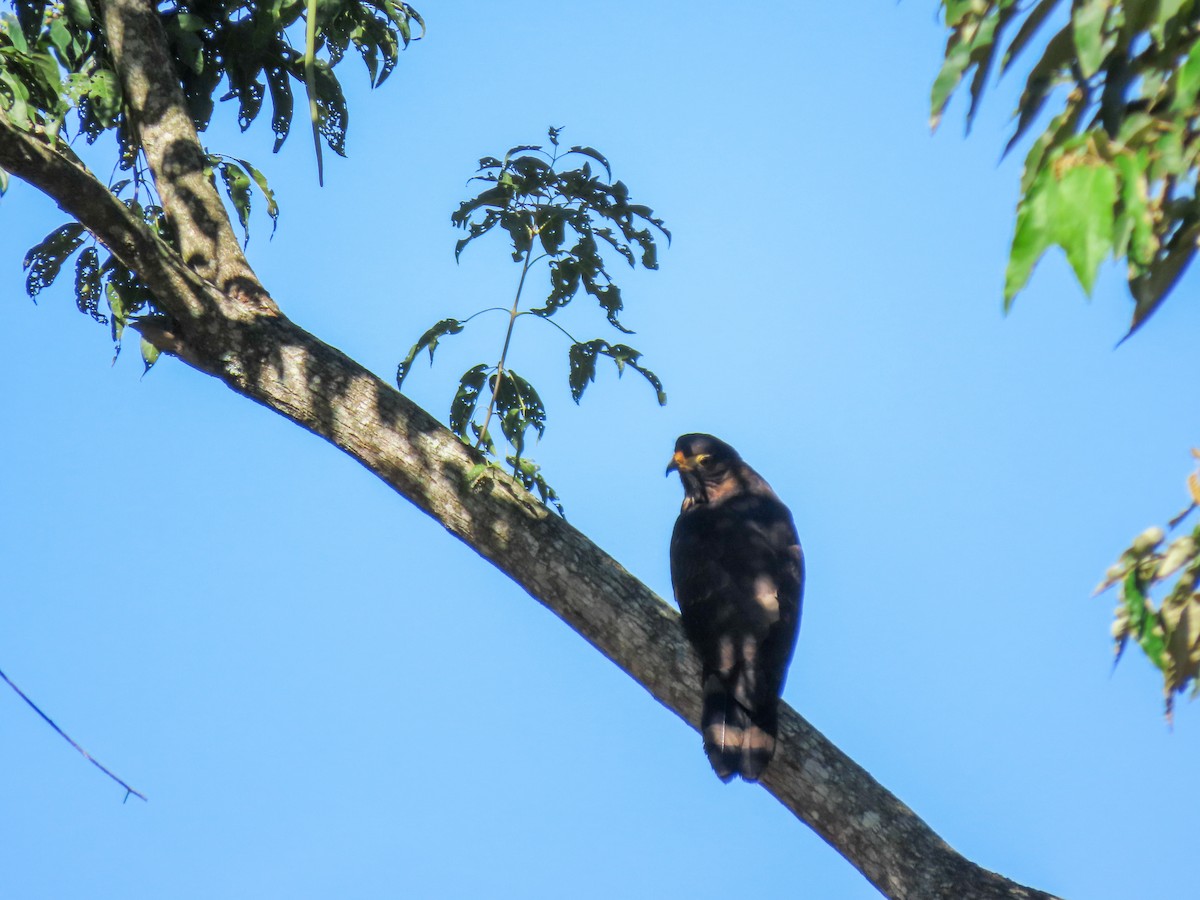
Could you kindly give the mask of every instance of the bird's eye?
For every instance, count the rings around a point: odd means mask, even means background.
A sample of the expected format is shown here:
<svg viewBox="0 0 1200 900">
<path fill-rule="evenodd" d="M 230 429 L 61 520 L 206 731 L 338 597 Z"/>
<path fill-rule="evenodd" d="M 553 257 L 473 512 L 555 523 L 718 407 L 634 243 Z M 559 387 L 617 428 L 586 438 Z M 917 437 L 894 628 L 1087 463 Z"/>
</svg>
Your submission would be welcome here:
<svg viewBox="0 0 1200 900">
<path fill-rule="evenodd" d="M 698 454 L 696 457 L 696 464 L 702 468 L 706 468 L 711 464 L 712 458 L 710 454 Z"/>
</svg>

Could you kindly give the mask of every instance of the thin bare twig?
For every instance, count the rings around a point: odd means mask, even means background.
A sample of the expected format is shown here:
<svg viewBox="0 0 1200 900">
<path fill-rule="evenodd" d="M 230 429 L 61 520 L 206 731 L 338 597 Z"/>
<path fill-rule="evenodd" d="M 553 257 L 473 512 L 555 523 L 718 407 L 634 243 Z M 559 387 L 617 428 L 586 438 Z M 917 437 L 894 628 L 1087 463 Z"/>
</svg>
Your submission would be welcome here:
<svg viewBox="0 0 1200 900">
<path fill-rule="evenodd" d="M 94 758 L 82 747 L 71 738 L 52 720 L 16 685 L 0 669 L 0 678 L 5 682 L 46 722 L 65 740 L 89 761 L 126 790 L 125 802 L 131 794 L 147 802 L 146 796 L 134 789 Z"/>
</svg>

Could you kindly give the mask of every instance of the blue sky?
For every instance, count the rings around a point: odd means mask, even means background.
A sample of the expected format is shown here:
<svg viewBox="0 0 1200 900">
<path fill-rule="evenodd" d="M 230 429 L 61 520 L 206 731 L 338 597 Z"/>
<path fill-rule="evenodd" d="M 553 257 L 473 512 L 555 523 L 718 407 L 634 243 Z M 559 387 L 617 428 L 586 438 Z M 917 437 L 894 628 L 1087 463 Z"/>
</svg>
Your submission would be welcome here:
<svg viewBox="0 0 1200 900">
<path fill-rule="evenodd" d="M 989 97 L 968 140 L 956 102 L 936 137 L 925 126 L 943 40 L 933 4 L 760 4 L 732 16 L 724 3 L 526 4 L 505 7 L 465 3 L 422 8 L 431 28 L 376 94 L 350 63 L 349 161 L 327 158 L 322 191 L 302 126 L 275 158 L 266 121 L 239 137 L 229 108 L 205 138 L 211 149 L 252 158 L 273 182 L 283 210 L 277 235 L 256 211 L 249 258 L 288 315 L 385 377 L 429 323 L 509 301 L 518 274 L 498 237 L 477 242 L 455 266 L 450 219 L 479 157 L 543 139 L 547 125 L 565 126 L 564 141 L 595 145 L 675 233 L 658 273 L 621 273 L 633 343 L 663 380 L 671 402 L 660 410 L 643 381 L 603 371 L 577 409 L 566 390 L 566 344 L 541 323 L 522 320 L 509 361 L 540 387 L 551 422 L 536 452 L 575 524 L 663 596 L 670 596 L 666 546 L 682 492 L 662 472 L 679 432 L 710 430 L 735 445 L 793 508 L 809 564 L 804 623 L 784 697 L 969 858 L 1027 884 L 1077 899 L 1179 895 L 1191 881 L 1160 842 L 1191 827 L 1200 792 L 1189 773 L 1200 745 L 1200 710 L 1182 702 L 1172 732 L 1163 724 L 1156 672 L 1134 652 L 1111 673 L 1110 597 L 1090 598 L 1093 585 L 1135 534 L 1180 509 L 1196 431 L 1171 391 L 1198 378 L 1194 274 L 1134 340 L 1114 350 L 1131 313 L 1118 265 L 1107 265 L 1088 303 L 1054 251 L 1006 318 L 1000 300 L 1022 152 L 998 164 L 1017 83 Z M 757 787 L 718 783 L 693 733 L 537 603 L 334 448 L 169 359 L 142 379 L 133 345 L 113 368 L 106 332 L 75 311 L 63 285 L 33 304 L 23 295 L 22 252 L 62 219 L 51 203 L 16 183 L 0 203 L 0 301 L 7 424 L 0 454 L 0 666 L 80 743 L 151 799 L 130 802 L 5 689 L 0 693 L 0 870 L 12 898 L 573 897 L 879 896 L 850 865 Z M 502 321 L 444 343 L 432 370 L 418 362 L 405 390 L 444 419 L 458 373 L 497 354 Z M 602 315 L 579 300 L 565 322 L 580 337 L 606 336 Z"/>
</svg>

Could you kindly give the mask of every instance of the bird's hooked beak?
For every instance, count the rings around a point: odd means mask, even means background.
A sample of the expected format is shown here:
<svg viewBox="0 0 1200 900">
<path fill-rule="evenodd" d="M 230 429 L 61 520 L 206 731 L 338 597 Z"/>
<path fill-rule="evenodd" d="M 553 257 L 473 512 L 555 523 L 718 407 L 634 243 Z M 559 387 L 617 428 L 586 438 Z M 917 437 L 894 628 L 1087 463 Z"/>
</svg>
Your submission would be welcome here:
<svg viewBox="0 0 1200 900">
<path fill-rule="evenodd" d="M 667 477 L 673 471 L 685 471 L 691 468 L 690 462 L 681 451 L 676 451 L 668 464 L 665 474 Z"/>
</svg>

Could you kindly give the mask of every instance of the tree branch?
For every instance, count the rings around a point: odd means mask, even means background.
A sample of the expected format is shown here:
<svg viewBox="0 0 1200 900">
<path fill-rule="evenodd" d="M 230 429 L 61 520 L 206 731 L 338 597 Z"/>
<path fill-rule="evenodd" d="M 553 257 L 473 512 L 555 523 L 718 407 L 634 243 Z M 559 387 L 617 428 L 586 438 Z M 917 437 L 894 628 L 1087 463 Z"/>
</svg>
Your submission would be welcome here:
<svg viewBox="0 0 1200 900">
<path fill-rule="evenodd" d="M 420 408 L 352 360 L 281 318 L 260 339 L 278 350 L 275 365 L 253 370 L 253 362 L 223 379 L 236 390 L 281 413 L 347 452 L 524 588 L 648 690 L 660 702 L 698 731 L 700 700 L 698 663 L 681 630 L 677 613 L 580 532 L 550 512 L 507 476 L 497 472 L 470 486 L 465 473 L 482 458 Z M 843 855 L 888 897 L 904 900 L 983 898 L 1050 898 L 1048 894 L 1024 888 L 961 857 L 908 808 L 785 704 L 780 711 L 780 745 L 763 781 L 767 790 Z"/>
<path fill-rule="evenodd" d="M 581 533 L 545 508 L 508 476 L 493 470 L 471 485 L 465 475 L 482 457 L 414 403 L 360 365 L 278 314 L 265 315 L 198 278 L 86 170 L 0 119 L 0 166 L 49 194 L 147 282 L 160 305 L 189 333 L 186 342 L 169 328 L 147 321 L 148 338 L 244 395 L 276 411 L 345 451 L 529 592 L 691 726 L 697 728 L 700 708 L 699 667 L 679 625 L 677 613 Z M 1020 886 L 963 858 L 908 808 L 789 707 L 780 709 L 780 743 L 762 785 L 893 900 L 984 898 L 1051 900 L 1051 895 Z M 190 339 L 200 321 L 206 338 L 201 346 Z"/>
<path fill-rule="evenodd" d="M 107 44 L 122 86 L 125 105 L 153 176 L 164 211 L 176 229 L 182 253 L 187 265 L 226 294 L 234 295 L 263 312 L 274 312 L 276 308 L 247 262 L 214 184 L 204 173 L 205 155 L 178 79 L 157 8 L 152 0 L 98 0 Z"/>
<path fill-rule="evenodd" d="M 7 683 L 13 691 L 65 740 L 91 763 L 126 790 L 126 800 L 131 795 L 148 802 L 146 796 L 133 788 L 93 757 L 81 746 L 72 739 L 15 684 L 8 677 L 4 672 L 0 670 L 0 679 Z"/>
<path fill-rule="evenodd" d="M 0 166 L 48 194 L 143 279 L 173 322 L 143 322 L 149 340 L 340 448 L 524 588 L 695 729 L 700 712 L 699 667 L 671 608 L 571 525 L 551 513 L 508 476 L 494 470 L 470 484 L 465 474 L 483 458 L 413 402 L 351 359 L 284 318 L 245 262 L 223 205 L 197 165 L 203 154 L 165 52 L 160 25 L 148 0 L 102 0 L 107 34 L 165 206 L 180 232 L 184 257 L 164 245 L 82 165 L 60 154 L 41 139 L 17 130 L 0 113 Z M 893 900 L 984 898 L 1052 899 L 1048 894 L 1020 886 L 961 857 L 908 808 L 785 704 L 780 711 L 780 743 L 762 785 Z"/>
</svg>

